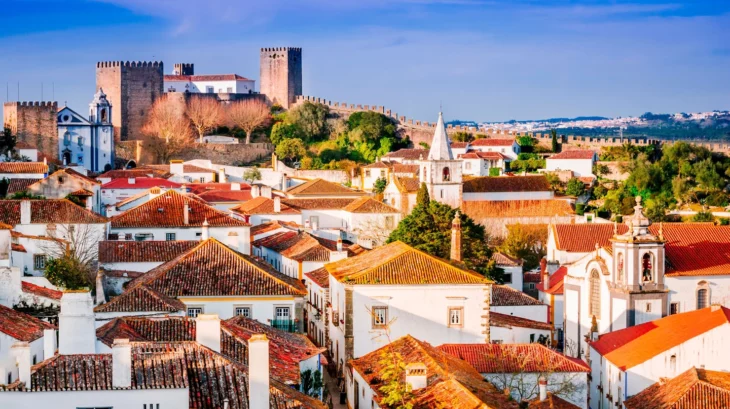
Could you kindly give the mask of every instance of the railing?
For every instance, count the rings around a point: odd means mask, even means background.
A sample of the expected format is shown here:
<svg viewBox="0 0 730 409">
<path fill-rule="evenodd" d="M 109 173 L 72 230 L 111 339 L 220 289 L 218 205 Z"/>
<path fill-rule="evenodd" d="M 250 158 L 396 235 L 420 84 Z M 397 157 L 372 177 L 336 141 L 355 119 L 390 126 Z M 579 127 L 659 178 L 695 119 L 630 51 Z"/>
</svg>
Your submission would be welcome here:
<svg viewBox="0 0 730 409">
<path fill-rule="evenodd" d="M 271 320 L 271 327 L 284 331 L 292 333 L 298 332 L 298 327 L 297 323 L 293 320 Z"/>
</svg>

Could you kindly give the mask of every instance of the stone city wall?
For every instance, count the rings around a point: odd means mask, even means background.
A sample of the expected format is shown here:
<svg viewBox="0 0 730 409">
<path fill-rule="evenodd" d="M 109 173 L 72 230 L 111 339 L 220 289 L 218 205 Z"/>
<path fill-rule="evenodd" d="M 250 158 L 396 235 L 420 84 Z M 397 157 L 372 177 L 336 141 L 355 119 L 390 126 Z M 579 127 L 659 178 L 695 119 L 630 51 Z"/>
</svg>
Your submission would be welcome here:
<svg viewBox="0 0 730 409">
<path fill-rule="evenodd" d="M 4 125 L 10 128 L 13 134 L 17 135 L 17 140 L 25 142 L 37 148 L 39 151 L 52 158 L 58 158 L 58 140 L 57 117 L 58 106 L 57 102 L 43 101 L 33 101 L 31 102 L 8 102 L 4 103 L 3 121 Z"/>
</svg>

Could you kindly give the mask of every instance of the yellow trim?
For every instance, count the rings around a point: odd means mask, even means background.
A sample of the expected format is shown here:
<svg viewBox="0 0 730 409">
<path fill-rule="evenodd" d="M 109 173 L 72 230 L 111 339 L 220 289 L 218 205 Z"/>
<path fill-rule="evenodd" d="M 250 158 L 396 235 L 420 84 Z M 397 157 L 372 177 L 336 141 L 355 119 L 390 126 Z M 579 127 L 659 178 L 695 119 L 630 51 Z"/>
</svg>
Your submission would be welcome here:
<svg viewBox="0 0 730 409">
<path fill-rule="evenodd" d="M 298 279 L 301 280 L 303 279 L 303 262 L 299 261 L 301 262 L 298 262 Z"/>
<path fill-rule="evenodd" d="M 216 302 L 233 302 L 240 301 L 244 302 L 257 301 L 295 301 L 294 297 L 246 297 L 233 296 L 229 297 L 210 297 L 206 298 L 188 297 L 178 297 L 179 300 L 185 303 L 193 303 Z"/>
</svg>

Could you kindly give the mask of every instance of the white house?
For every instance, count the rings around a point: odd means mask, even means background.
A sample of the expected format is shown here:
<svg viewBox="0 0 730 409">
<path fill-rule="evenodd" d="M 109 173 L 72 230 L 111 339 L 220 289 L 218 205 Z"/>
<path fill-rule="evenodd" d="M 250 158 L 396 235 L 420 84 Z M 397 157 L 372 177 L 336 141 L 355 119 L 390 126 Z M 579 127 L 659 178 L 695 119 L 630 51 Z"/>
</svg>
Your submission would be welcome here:
<svg viewBox="0 0 730 409">
<path fill-rule="evenodd" d="M 503 269 L 504 283 L 505 284 L 518 291 L 523 291 L 523 260 L 515 258 L 500 252 L 495 252 L 492 257 L 495 262 L 496 267 Z"/>
<path fill-rule="evenodd" d="M 308 300 L 305 306 L 305 322 L 307 322 L 307 334 L 314 343 L 319 346 L 325 347 L 329 345 L 329 309 L 328 304 L 330 299 L 329 294 L 329 274 L 324 267 L 304 274 L 304 281 L 308 294 Z"/>
<path fill-rule="evenodd" d="M 479 176 L 497 176 L 502 174 L 508 167 L 511 158 L 500 152 L 492 152 L 472 151 L 458 155 L 458 159 L 462 160 L 462 172 L 464 175 Z"/>
<path fill-rule="evenodd" d="M 537 286 L 539 301 L 549 306 L 548 315 L 548 322 L 553 325 L 554 329 L 553 338 L 553 345 L 562 347 L 563 338 L 565 306 L 564 295 L 564 279 L 568 269 L 564 266 L 557 268 L 557 263 L 548 263 L 544 258 L 541 262 L 541 272 L 542 280 Z"/>
<path fill-rule="evenodd" d="M 112 123 L 112 107 L 102 89 L 100 88 L 89 105 L 89 116 L 86 118 L 67 107 L 60 109 L 57 115 L 58 143 L 58 159 L 65 165 L 75 164 L 93 172 L 100 172 L 114 169 L 115 152 L 114 139 L 114 131 Z"/>
<path fill-rule="evenodd" d="M 421 183 L 419 177 L 407 177 L 393 176 L 389 181 L 383 193 L 384 198 L 384 202 L 388 204 L 392 207 L 399 210 L 402 216 L 408 215 L 415 206 L 416 204 L 417 193 Z"/>
<path fill-rule="evenodd" d="M 514 289 L 506 285 L 495 285 L 492 287 L 491 306 L 491 310 L 506 315 L 515 316 L 535 321 L 546 323 L 548 322 L 548 305 L 542 303 L 536 299 L 520 291 Z"/>
<path fill-rule="evenodd" d="M 107 183 L 115 179 L 141 178 L 142 177 L 157 177 L 167 179 L 173 176 L 168 170 L 162 169 L 157 169 L 142 167 L 143 168 L 119 169 L 111 170 L 103 173 L 96 177 L 97 180 L 103 184 Z"/>
<path fill-rule="evenodd" d="M 169 165 L 146 165 L 136 168 L 144 171 L 148 170 L 152 172 L 157 171 L 161 171 L 172 174 L 171 180 L 180 183 L 210 183 L 216 181 L 217 172 L 213 169 L 212 169 L 190 164 L 186 164 L 181 160 L 171 160 Z"/>
<path fill-rule="evenodd" d="M 377 162 L 360 167 L 360 189 L 367 191 L 372 191 L 379 178 L 387 182 L 392 171 L 392 166 L 382 161 L 377 161 Z"/>
<path fill-rule="evenodd" d="M 593 166 L 598 160 L 598 156 L 596 152 L 591 150 L 569 150 L 551 156 L 546 159 L 546 170 L 550 172 L 565 171 L 571 171 L 574 177 L 589 177 L 594 176 L 593 171 Z"/>
<path fill-rule="evenodd" d="M 429 149 L 417 148 L 413 148 L 409 149 L 405 148 L 394 152 L 390 152 L 383 156 L 381 160 L 386 160 L 390 162 L 395 162 L 403 164 L 408 165 L 418 164 L 418 161 L 422 160 L 427 157 L 429 153 Z"/>
<path fill-rule="evenodd" d="M 48 199 L 63 199 L 69 196 L 76 198 L 78 202 L 84 204 L 86 208 L 97 213 L 101 213 L 101 183 L 70 168 L 65 168 L 57 171 L 45 178 L 37 181 L 27 186 L 26 190 L 34 195 L 42 196 Z"/>
<path fill-rule="evenodd" d="M 251 94 L 255 92 L 255 81 L 236 74 L 208 75 L 186 75 L 175 74 L 164 76 L 164 88 L 165 92 L 203 93 L 213 94 L 222 93 Z"/>
<path fill-rule="evenodd" d="M 730 366 L 730 359 L 725 346 L 730 335 L 730 310 L 724 307 L 714 305 L 710 307 L 674 315 L 604 334 L 589 344 L 590 351 L 588 357 L 592 372 L 590 384 L 590 407 L 607 407 L 615 405 L 619 408 L 630 397 L 639 393 L 663 379 L 675 377 L 694 367 L 698 367 L 709 370 L 726 371 Z"/>
<path fill-rule="evenodd" d="M 19 373 L 12 347 L 17 342 L 27 343 L 28 347 L 28 358 L 33 366 L 34 365 L 53 355 L 55 351 L 56 331 L 54 326 L 39 319 L 12 309 L 12 305 L 8 306 L 0 304 L 0 384 L 10 385 L 18 379 Z"/>
<path fill-rule="evenodd" d="M 549 200 L 554 198 L 554 193 L 547 179 L 544 175 L 537 175 L 533 176 L 511 176 L 489 177 L 473 177 L 464 180 L 463 187 L 463 201 L 506 201 L 529 200 Z"/>
<path fill-rule="evenodd" d="M 230 183 L 218 183 L 190 184 L 186 185 L 189 192 L 195 194 L 200 198 L 207 202 L 218 210 L 227 211 L 234 207 L 253 199 L 251 185 L 238 182 L 232 182 Z"/>
<path fill-rule="evenodd" d="M 492 343 L 503 344 L 514 344 L 535 343 L 548 344 L 551 338 L 552 325 L 546 322 L 529 319 L 514 315 L 509 315 L 491 311 L 490 314 L 490 338 Z"/>
<path fill-rule="evenodd" d="M 126 200 L 137 197 L 153 188 L 158 188 L 168 190 L 175 190 L 182 192 L 182 184 L 177 183 L 163 178 L 153 177 L 131 177 L 126 179 L 120 178 L 114 179 L 102 185 L 101 186 L 101 202 L 103 206 L 114 205 Z"/>
<path fill-rule="evenodd" d="M 469 143 L 469 151 L 488 152 L 495 152 L 503 154 L 511 160 L 515 160 L 521 151 L 520 147 L 515 139 L 485 138 L 477 139 Z"/>
</svg>

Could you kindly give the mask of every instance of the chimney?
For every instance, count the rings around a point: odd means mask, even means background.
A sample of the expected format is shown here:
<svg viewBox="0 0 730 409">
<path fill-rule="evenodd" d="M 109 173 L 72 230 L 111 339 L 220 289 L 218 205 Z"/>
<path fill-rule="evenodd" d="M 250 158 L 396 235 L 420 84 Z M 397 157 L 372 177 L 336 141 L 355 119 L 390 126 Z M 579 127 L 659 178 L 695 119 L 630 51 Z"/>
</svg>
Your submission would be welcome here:
<svg viewBox="0 0 730 409">
<path fill-rule="evenodd" d="M 337 239 L 337 243 L 336 245 L 337 251 L 343 251 L 343 243 L 341 238 L 339 238 Z"/>
<path fill-rule="evenodd" d="M 9 308 L 13 308 L 22 292 L 21 275 L 20 269 L 16 267 L 0 267 L 0 304 Z"/>
<path fill-rule="evenodd" d="M 202 229 L 201 240 L 203 241 L 209 239 L 209 222 L 208 224 L 207 219 L 206 217 L 202 225 Z"/>
<path fill-rule="evenodd" d="M 15 342 L 11 347 L 11 353 L 15 358 L 18 369 L 20 382 L 24 382 L 26 390 L 31 388 L 31 350 L 29 342 Z"/>
<path fill-rule="evenodd" d="M 559 262 L 555 261 L 548 261 L 546 265 L 547 272 L 551 275 L 558 270 L 560 266 Z"/>
<path fill-rule="evenodd" d="M 241 190 L 241 186 L 240 183 L 236 182 L 232 182 L 230 185 L 230 190 L 233 191 L 239 191 Z"/>
<path fill-rule="evenodd" d="M 184 224 L 187 225 L 189 224 L 189 214 L 190 212 L 189 205 L 186 200 L 186 203 L 184 204 L 183 211 Z"/>
<path fill-rule="evenodd" d="M 20 205 L 20 224 L 25 225 L 30 224 L 31 222 L 31 204 L 30 200 L 21 200 Z"/>
<path fill-rule="evenodd" d="M 136 184 L 136 180 L 135 177 L 129 177 L 128 180 L 128 184 L 132 185 Z"/>
<path fill-rule="evenodd" d="M 281 211 L 281 199 L 279 196 L 275 196 L 273 200 L 274 200 L 274 213 L 280 213 Z"/>
<path fill-rule="evenodd" d="M 539 387 L 539 399 L 541 402 L 546 400 L 547 398 L 547 381 L 545 377 L 541 376 L 538 381 Z"/>
<path fill-rule="evenodd" d="M 255 198 L 261 196 L 261 189 L 259 185 L 252 185 L 251 190 L 251 194 L 252 198 Z"/>
<path fill-rule="evenodd" d="M 249 378 L 249 409 L 269 409 L 269 381 L 269 341 L 265 334 L 254 334 L 248 341 L 248 356 Z"/>
<path fill-rule="evenodd" d="M 56 329 L 44 329 L 43 342 L 43 353 L 44 351 L 43 360 L 48 359 L 54 356 L 56 349 Z"/>
<path fill-rule="evenodd" d="M 112 384 L 113 388 L 131 388 L 132 368 L 131 347 L 129 339 L 114 339 L 112 346 Z"/>
<path fill-rule="evenodd" d="M 97 305 L 101 305 L 101 304 L 105 303 L 105 295 L 103 283 L 104 278 L 103 269 L 99 268 L 96 277 L 96 291 L 95 296 L 96 294 L 95 300 Z"/>
<path fill-rule="evenodd" d="M 451 250 L 450 257 L 452 261 L 461 262 L 462 260 L 461 235 L 461 228 L 460 213 L 458 209 L 452 222 L 451 239 Z"/>
<path fill-rule="evenodd" d="M 88 196 L 87 198 L 86 196 L 86 201 L 85 206 L 86 210 L 91 211 L 92 211 L 93 207 L 93 196 Z"/>
<path fill-rule="evenodd" d="M 63 292 L 60 304 L 59 323 L 59 353 L 63 355 L 80 354 L 95 354 L 96 340 L 95 323 L 93 309 L 93 302 L 90 293 L 85 291 Z"/>
<path fill-rule="evenodd" d="M 221 342 L 221 328 L 220 319 L 217 314 L 200 314 L 195 318 L 196 326 L 196 342 L 216 352 L 220 352 Z"/>
<path fill-rule="evenodd" d="M 184 165 L 182 160 L 171 160 L 170 163 L 170 173 L 177 175 L 181 177 L 184 176 Z"/>
<path fill-rule="evenodd" d="M 427 368 L 425 364 L 418 362 L 420 363 L 413 363 L 407 364 L 405 369 L 406 383 L 408 385 L 410 385 L 411 390 L 414 391 L 423 388 L 427 387 Z"/>
<path fill-rule="evenodd" d="M 226 183 L 226 179 L 227 180 L 225 172 L 223 168 L 220 168 L 218 172 L 218 182 L 221 183 Z"/>
<path fill-rule="evenodd" d="M 285 192 L 288 190 L 288 179 L 286 174 L 283 174 L 282 177 L 282 183 L 281 190 Z"/>
</svg>

